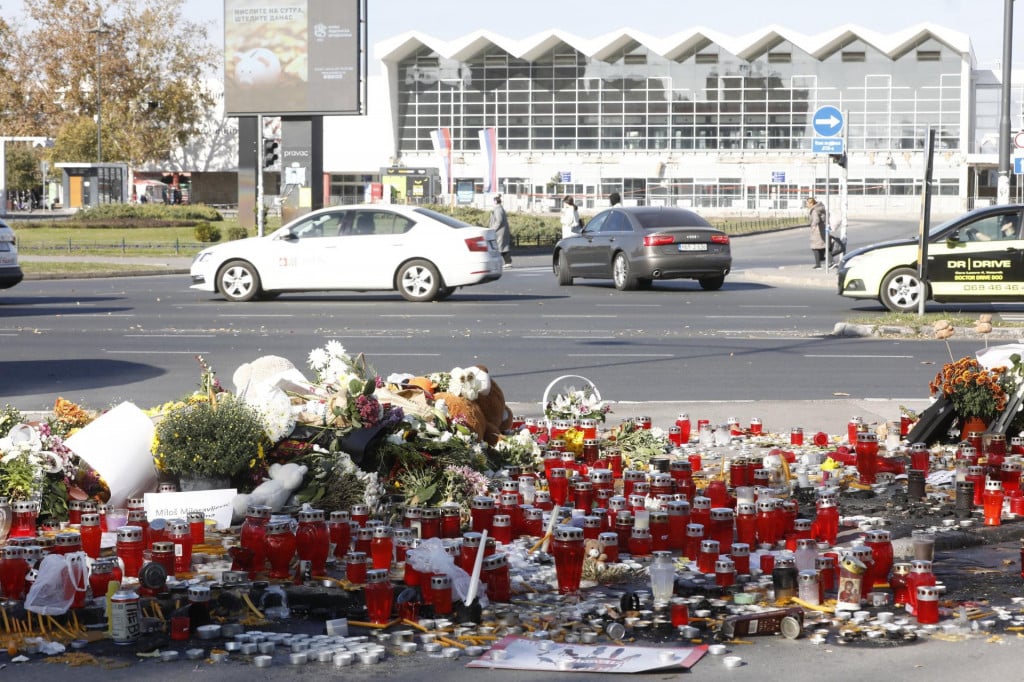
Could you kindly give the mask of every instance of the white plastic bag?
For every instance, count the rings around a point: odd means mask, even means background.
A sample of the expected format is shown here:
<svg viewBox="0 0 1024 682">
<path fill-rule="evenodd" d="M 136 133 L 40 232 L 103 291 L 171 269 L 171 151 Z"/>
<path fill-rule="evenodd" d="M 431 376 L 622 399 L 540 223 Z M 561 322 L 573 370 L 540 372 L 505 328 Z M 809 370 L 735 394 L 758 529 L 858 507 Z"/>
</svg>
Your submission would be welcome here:
<svg viewBox="0 0 1024 682">
<path fill-rule="evenodd" d="M 453 558 L 445 551 L 444 544 L 440 538 L 432 538 L 422 542 L 418 547 L 408 550 L 405 562 L 410 564 L 419 572 L 425 575 L 438 574 L 446 574 L 452 581 L 453 595 L 464 601 L 467 596 L 471 578 L 469 573 L 455 565 Z M 481 598 L 480 604 L 486 607 L 487 603 L 485 598 Z M 485 586 L 482 582 L 480 593 L 484 592 Z"/>
<path fill-rule="evenodd" d="M 27 610 L 40 615 L 61 615 L 67 612 L 75 597 L 75 589 L 65 557 L 61 555 L 49 554 L 43 558 L 39 566 L 37 577 L 26 597 L 24 606 Z"/>
</svg>

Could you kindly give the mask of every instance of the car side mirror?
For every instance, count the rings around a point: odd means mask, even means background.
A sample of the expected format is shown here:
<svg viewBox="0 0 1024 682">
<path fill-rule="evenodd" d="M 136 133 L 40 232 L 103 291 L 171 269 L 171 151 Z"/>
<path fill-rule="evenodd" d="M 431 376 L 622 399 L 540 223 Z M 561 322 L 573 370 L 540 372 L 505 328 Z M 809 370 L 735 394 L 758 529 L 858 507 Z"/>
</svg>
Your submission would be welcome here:
<svg viewBox="0 0 1024 682">
<path fill-rule="evenodd" d="M 291 232 L 285 232 L 278 237 L 281 239 L 287 241 L 294 241 L 298 240 L 298 236 Z"/>
<path fill-rule="evenodd" d="M 961 241 L 958 229 L 949 235 L 948 235 L 946 239 L 947 243 L 953 244 L 962 242 Z"/>
</svg>

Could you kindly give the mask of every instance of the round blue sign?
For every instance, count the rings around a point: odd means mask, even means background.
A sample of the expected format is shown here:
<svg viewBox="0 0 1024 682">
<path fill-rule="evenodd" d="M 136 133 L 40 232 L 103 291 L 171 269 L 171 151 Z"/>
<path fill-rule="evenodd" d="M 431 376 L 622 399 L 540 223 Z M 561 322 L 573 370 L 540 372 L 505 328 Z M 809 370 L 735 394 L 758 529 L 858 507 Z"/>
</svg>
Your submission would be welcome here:
<svg viewBox="0 0 1024 682">
<path fill-rule="evenodd" d="M 812 120 L 812 125 L 815 132 L 818 136 L 831 137 L 836 136 L 840 134 L 844 125 L 844 120 L 843 113 L 835 106 L 827 105 L 819 108 L 815 111 Z"/>
</svg>

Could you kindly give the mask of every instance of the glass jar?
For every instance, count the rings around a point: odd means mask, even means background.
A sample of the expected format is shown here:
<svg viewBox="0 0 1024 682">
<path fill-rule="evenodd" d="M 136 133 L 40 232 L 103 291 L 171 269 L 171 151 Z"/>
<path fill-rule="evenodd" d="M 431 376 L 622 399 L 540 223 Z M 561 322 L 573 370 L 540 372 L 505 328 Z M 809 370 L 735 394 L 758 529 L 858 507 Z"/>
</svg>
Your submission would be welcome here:
<svg viewBox="0 0 1024 682">
<path fill-rule="evenodd" d="M 480 533 L 484 530 L 491 531 L 493 517 L 496 512 L 494 498 L 487 496 L 475 496 L 471 502 L 471 523 L 472 531 L 476 533 Z"/>
<path fill-rule="evenodd" d="M 716 560 L 714 567 L 715 582 L 718 587 L 727 588 L 735 584 L 736 569 L 733 561 L 727 557 L 722 557 Z"/>
<path fill-rule="evenodd" d="M 821 593 L 820 589 L 819 576 L 816 570 L 811 569 L 809 570 L 799 570 L 797 577 L 797 592 L 799 599 L 813 605 L 817 605 L 821 603 Z"/>
<path fill-rule="evenodd" d="M 523 511 L 523 533 L 531 537 L 539 537 L 544 534 L 543 517 L 543 510 L 535 507 L 531 507 Z"/>
<path fill-rule="evenodd" d="M 205 544 L 205 514 L 200 511 L 189 511 L 186 518 L 189 524 L 191 539 L 193 546 Z"/>
<path fill-rule="evenodd" d="M 363 553 L 369 555 L 371 550 L 374 528 L 373 526 L 359 526 L 354 529 L 354 544 L 355 550 Z"/>
<path fill-rule="evenodd" d="M 706 536 L 710 538 L 716 540 L 722 548 L 728 547 L 732 544 L 734 537 L 734 513 L 731 508 L 721 507 L 715 507 L 710 510 L 710 529 Z"/>
<path fill-rule="evenodd" d="M 366 504 L 353 504 L 350 509 L 350 514 L 351 520 L 358 524 L 361 527 L 365 527 L 369 519 L 369 508 Z"/>
<path fill-rule="evenodd" d="M 79 533 L 71 532 L 63 532 L 57 534 L 54 539 L 55 543 L 51 553 L 62 555 L 66 555 L 75 552 L 82 551 L 81 542 L 81 537 Z"/>
<path fill-rule="evenodd" d="M 750 547 L 748 543 L 737 542 L 730 545 L 729 557 L 732 559 L 736 573 L 740 575 L 750 575 Z"/>
<path fill-rule="evenodd" d="M 559 526 L 554 529 L 553 537 L 550 547 L 555 566 L 559 594 L 573 594 L 578 592 L 580 584 L 585 551 L 582 529 L 569 526 Z"/>
<path fill-rule="evenodd" d="M 70 500 L 68 503 L 68 523 L 71 525 L 80 525 L 83 500 Z M 0 538 L 0 542 L 4 539 Z"/>
<path fill-rule="evenodd" d="M 442 616 L 448 615 L 452 613 L 452 579 L 447 575 L 432 575 L 430 579 L 430 586 L 429 590 L 430 598 L 430 603 L 433 608 L 435 615 Z"/>
<path fill-rule="evenodd" d="M 323 510 L 315 509 L 301 509 L 297 515 L 298 523 L 295 533 L 297 554 L 300 561 L 309 562 L 309 569 L 312 576 L 326 576 L 326 562 L 330 547 L 330 540 Z"/>
<path fill-rule="evenodd" d="M 296 537 L 291 528 L 291 520 L 273 521 L 267 524 L 265 542 L 267 559 L 270 565 L 269 577 L 273 579 L 286 579 L 290 577 L 290 565 L 296 551 Z"/>
<path fill-rule="evenodd" d="M 667 604 L 672 597 L 674 592 L 675 568 L 670 551 L 657 551 L 653 553 L 651 564 L 648 569 L 651 584 L 652 598 L 656 607 Z"/>
<path fill-rule="evenodd" d="M 504 545 L 509 545 L 512 541 L 512 518 L 507 514 L 499 514 L 494 515 L 492 519 L 492 536 L 495 541 Z"/>
<path fill-rule="evenodd" d="M 878 456 L 879 446 L 876 434 L 867 432 L 858 432 L 855 449 L 856 453 L 856 466 L 859 477 L 859 482 L 864 485 L 873 485 L 876 481 L 878 466 Z"/>
<path fill-rule="evenodd" d="M 651 555 L 652 549 L 651 533 L 649 528 L 640 528 L 634 527 L 631 531 L 630 539 L 628 543 L 629 549 L 629 553 L 634 557 L 646 557 Z"/>
<path fill-rule="evenodd" d="M 363 584 L 366 582 L 368 570 L 367 561 L 368 558 L 366 553 L 359 551 L 351 551 L 346 556 L 346 579 L 353 584 Z M 407 564 L 407 573 L 409 568 Z"/>
<path fill-rule="evenodd" d="M 757 535 L 759 542 L 774 546 L 782 539 L 782 533 L 783 529 L 779 512 L 779 500 L 775 498 L 762 498 L 757 501 L 758 512 L 756 525 L 757 529 Z"/>
<path fill-rule="evenodd" d="M 889 530 L 872 530 L 865 533 L 865 545 L 871 548 L 873 565 L 868 568 L 871 581 L 870 585 L 866 579 L 865 584 L 866 589 L 874 589 L 889 584 L 889 577 L 894 561 L 894 553 Z"/>
<path fill-rule="evenodd" d="M 686 529 L 687 540 L 684 551 L 684 555 L 692 561 L 696 561 L 700 553 L 700 549 L 701 543 L 704 538 L 704 525 L 695 523 L 688 523 Z"/>
<path fill-rule="evenodd" d="M 441 522 L 441 531 L 440 536 L 443 538 L 459 538 L 461 529 L 461 511 L 458 504 L 447 503 L 440 506 Z"/>
<path fill-rule="evenodd" d="M 143 563 L 143 552 L 144 548 L 142 527 L 125 525 L 119 528 L 116 535 L 116 554 L 123 564 L 123 572 L 126 577 L 137 578 Z"/>
<path fill-rule="evenodd" d="M 790 556 L 781 556 L 776 558 L 771 573 L 775 599 L 791 598 L 797 596 L 797 571 L 794 558 Z"/>
<path fill-rule="evenodd" d="M 30 537 L 34 538 L 37 534 L 36 524 L 40 508 L 39 502 L 27 500 L 19 500 L 11 503 L 12 513 L 12 523 L 8 538 Z"/>
<path fill-rule="evenodd" d="M 80 531 L 82 548 L 85 553 L 92 559 L 97 559 L 100 555 L 102 531 L 100 525 L 100 516 L 96 513 L 83 513 L 81 517 Z"/>
<path fill-rule="evenodd" d="M 485 557 L 482 564 L 481 579 L 487 586 L 487 595 L 489 600 L 496 602 L 505 603 L 511 601 L 511 594 L 510 575 L 507 555 L 500 553 Z"/>
<path fill-rule="evenodd" d="M 6 600 L 15 601 L 24 599 L 27 591 L 27 584 L 26 577 L 30 569 L 28 563 L 25 559 L 22 547 L 8 544 L 0 548 L 0 591 Z"/>
<path fill-rule="evenodd" d="M 737 504 L 735 518 L 736 540 L 751 547 L 756 546 L 757 542 L 757 507 L 756 503 L 750 502 L 741 502 Z"/>
<path fill-rule="evenodd" d="M 381 569 L 367 571 L 365 582 L 364 592 L 369 622 L 376 624 L 384 624 L 390 622 L 394 599 L 394 593 L 388 577 L 388 571 Z"/>
<path fill-rule="evenodd" d="M 997 480 L 988 479 L 985 483 L 985 489 L 983 495 L 983 509 L 984 525 L 989 526 L 997 526 L 1001 525 L 1001 517 L 1004 498 L 1001 482 Z"/>
<path fill-rule="evenodd" d="M 105 558 L 93 562 L 89 577 L 89 585 L 93 598 L 104 598 L 108 592 L 109 584 L 112 582 L 120 583 L 123 577 L 122 572 L 115 559 L 109 558 Z"/>
<path fill-rule="evenodd" d="M 618 563 L 619 559 L 618 534 L 614 532 L 607 531 L 598 534 L 598 540 L 600 551 L 605 557 L 606 563 Z"/>
<path fill-rule="evenodd" d="M 240 545 L 250 552 L 251 559 L 248 569 L 249 578 L 253 578 L 258 573 L 265 569 L 266 561 L 265 538 L 266 530 L 272 511 L 269 506 L 261 505 L 248 505 L 245 518 L 240 530 Z M 172 575 L 176 572 L 172 570 L 168 574 Z"/>
<path fill-rule="evenodd" d="M 686 540 L 686 526 L 690 521 L 690 504 L 685 500 L 673 500 L 667 504 L 667 510 L 669 529 L 669 540 L 668 538 L 669 549 L 680 552 L 684 549 Z"/>
<path fill-rule="evenodd" d="M 700 549 L 697 558 L 697 567 L 699 572 L 706 575 L 714 575 L 715 563 L 718 559 L 720 554 L 720 545 L 718 541 L 713 539 L 703 539 L 700 544 Z"/>
<path fill-rule="evenodd" d="M 615 524 L 615 530 L 619 539 L 618 546 L 620 553 L 630 553 L 629 544 L 634 524 L 634 517 L 630 511 L 621 511 L 617 513 Z"/>
<path fill-rule="evenodd" d="M 341 560 L 346 555 L 350 548 L 351 542 L 351 536 L 350 515 L 348 511 L 340 510 L 330 512 L 328 527 L 330 542 L 333 547 L 333 555 L 336 559 Z"/>
<path fill-rule="evenodd" d="M 685 459 L 675 459 L 670 462 L 670 467 L 669 472 L 675 482 L 675 491 L 683 495 L 686 501 L 691 502 L 696 495 L 696 485 L 692 477 L 692 471 L 690 462 Z"/>
<path fill-rule="evenodd" d="M 588 480 L 576 480 L 572 485 L 574 503 L 575 509 L 579 509 L 588 514 L 593 507 L 594 493 L 593 484 Z"/>
<path fill-rule="evenodd" d="M 668 513 L 665 511 L 656 510 L 649 513 L 649 525 L 652 542 L 652 551 L 664 551 L 671 550 L 669 534 L 670 529 Z"/>
<path fill-rule="evenodd" d="M 174 519 L 168 522 L 168 530 L 167 539 L 175 545 L 175 573 L 187 573 L 191 571 L 192 556 L 192 542 L 190 529 L 187 521 L 179 519 Z"/>
<path fill-rule="evenodd" d="M 174 544 L 166 541 L 153 543 L 151 553 L 151 560 L 164 568 L 167 576 L 175 576 L 174 551 Z"/>
<path fill-rule="evenodd" d="M 441 512 L 439 508 L 435 507 L 425 507 L 421 509 L 420 530 L 420 538 L 425 540 L 428 539 L 441 537 Z"/>
<path fill-rule="evenodd" d="M 902 607 L 906 605 L 907 595 L 907 580 L 911 570 L 911 563 L 905 562 L 893 563 L 890 579 L 890 585 L 893 595 L 893 602 L 894 606 Z"/>
</svg>

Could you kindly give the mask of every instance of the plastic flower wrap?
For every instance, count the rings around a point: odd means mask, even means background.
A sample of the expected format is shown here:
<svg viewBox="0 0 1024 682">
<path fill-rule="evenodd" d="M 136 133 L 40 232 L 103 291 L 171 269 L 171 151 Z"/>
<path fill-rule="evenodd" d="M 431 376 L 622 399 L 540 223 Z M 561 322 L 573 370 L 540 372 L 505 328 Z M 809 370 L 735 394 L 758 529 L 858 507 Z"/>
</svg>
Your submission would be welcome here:
<svg viewBox="0 0 1024 682">
<path fill-rule="evenodd" d="M 590 389 L 585 390 L 571 390 L 564 394 L 557 394 L 545 407 L 545 415 L 550 419 L 594 419 L 604 422 L 606 414 L 611 411 L 610 406 L 605 402 L 599 399 Z"/>
</svg>

